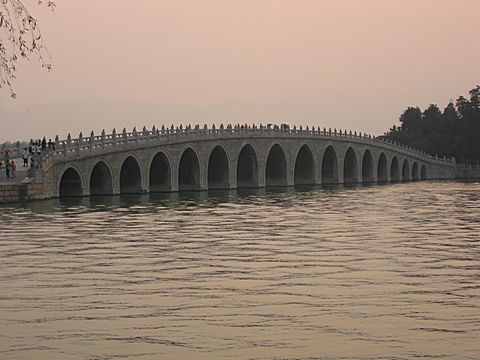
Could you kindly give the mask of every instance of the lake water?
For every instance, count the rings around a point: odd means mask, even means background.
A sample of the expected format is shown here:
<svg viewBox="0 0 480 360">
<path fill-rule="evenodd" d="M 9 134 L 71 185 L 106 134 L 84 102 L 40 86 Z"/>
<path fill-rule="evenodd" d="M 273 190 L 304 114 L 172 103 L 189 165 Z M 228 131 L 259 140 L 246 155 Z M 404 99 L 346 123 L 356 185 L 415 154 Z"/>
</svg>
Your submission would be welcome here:
<svg viewBox="0 0 480 360">
<path fill-rule="evenodd" d="M 480 359 L 480 183 L 442 182 L 421 183 L 267 191 L 202 193 L 40 201 L 21 206 L 0 207 L 0 359 L 414 359 Z"/>
</svg>

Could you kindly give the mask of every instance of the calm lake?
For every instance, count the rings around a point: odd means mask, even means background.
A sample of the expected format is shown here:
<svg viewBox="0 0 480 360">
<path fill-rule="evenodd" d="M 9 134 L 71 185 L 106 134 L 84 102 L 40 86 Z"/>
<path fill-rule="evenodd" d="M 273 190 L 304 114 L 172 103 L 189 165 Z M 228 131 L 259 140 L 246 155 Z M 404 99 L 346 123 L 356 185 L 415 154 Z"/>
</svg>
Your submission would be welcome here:
<svg viewBox="0 0 480 360">
<path fill-rule="evenodd" d="M 39 201 L 20 206 L 0 206 L 0 359 L 418 359 L 480 359 L 480 183 L 429 182 L 367 186 L 174 194 Z"/>
</svg>

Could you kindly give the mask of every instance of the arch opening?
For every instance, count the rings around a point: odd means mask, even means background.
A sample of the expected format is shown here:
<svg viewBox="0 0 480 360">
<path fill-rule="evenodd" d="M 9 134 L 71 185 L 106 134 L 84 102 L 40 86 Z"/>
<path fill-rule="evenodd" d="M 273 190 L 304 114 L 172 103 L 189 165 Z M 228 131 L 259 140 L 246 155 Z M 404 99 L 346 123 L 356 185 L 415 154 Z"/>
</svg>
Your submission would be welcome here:
<svg viewBox="0 0 480 360">
<path fill-rule="evenodd" d="M 315 169 L 313 155 L 308 145 L 303 145 L 300 149 L 297 155 L 295 163 L 294 178 L 294 185 L 315 185 Z"/>
<path fill-rule="evenodd" d="M 179 166 L 179 172 L 178 176 L 179 182 L 179 190 L 200 190 L 200 170 L 199 161 L 197 156 L 195 152 L 192 148 L 188 148 L 182 154 Z"/>
<path fill-rule="evenodd" d="M 229 189 L 229 165 L 227 156 L 225 151 L 223 147 L 218 144 L 213 150 L 210 155 L 208 165 L 208 189 Z"/>
<path fill-rule="evenodd" d="M 365 184 L 366 183 L 374 182 L 374 168 L 373 157 L 370 151 L 366 150 L 363 157 L 362 162 L 362 180 Z"/>
<path fill-rule="evenodd" d="M 249 143 L 242 148 L 238 157 L 237 164 L 237 188 L 252 188 L 258 186 L 258 163 L 256 153 L 253 147 Z"/>
<path fill-rule="evenodd" d="M 266 169 L 266 186 L 287 186 L 287 164 L 285 155 L 283 150 L 280 145 L 276 144 L 270 149 L 269 154 L 267 158 Z"/>
<path fill-rule="evenodd" d="M 427 180 L 427 176 L 426 167 L 425 165 L 422 165 L 420 173 L 420 179 L 423 180 Z"/>
<path fill-rule="evenodd" d="M 386 157 L 384 153 L 381 153 L 381 154 L 378 160 L 377 170 L 378 182 L 386 182 L 388 181 L 388 177 L 387 162 Z"/>
<path fill-rule="evenodd" d="M 59 189 L 59 193 L 60 197 L 74 197 L 83 196 L 83 191 L 82 182 L 79 173 L 73 168 L 68 168 L 63 174 L 60 183 Z"/>
<path fill-rule="evenodd" d="M 391 180 L 392 182 L 396 181 L 400 181 L 400 177 L 399 166 L 398 158 L 395 156 L 394 156 L 391 163 Z"/>
<path fill-rule="evenodd" d="M 405 159 L 403 163 L 402 170 L 402 181 L 409 181 L 410 179 L 410 175 L 409 164 L 407 159 Z"/>
<path fill-rule="evenodd" d="M 150 166 L 149 180 L 149 184 L 150 192 L 167 192 L 171 190 L 171 174 L 170 163 L 167 157 L 163 152 L 159 152 L 159 153 L 155 155 Z"/>
<path fill-rule="evenodd" d="M 418 181 L 419 179 L 419 175 L 418 164 L 415 162 L 414 161 L 412 168 L 412 181 Z"/>
<path fill-rule="evenodd" d="M 109 195 L 113 194 L 113 185 L 111 172 L 109 168 L 104 161 L 99 161 L 94 167 L 91 174 L 90 179 L 90 195 Z"/>
<path fill-rule="evenodd" d="M 344 183 L 354 183 L 358 182 L 358 178 L 357 161 L 355 153 L 353 149 L 350 146 L 345 155 L 344 164 Z"/>
<path fill-rule="evenodd" d="M 140 167 L 137 161 L 133 156 L 128 156 L 125 160 L 122 165 L 120 175 L 120 194 L 137 194 L 142 192 L 141 182 L 141 174 Z"/>
<path fill-rule="evenodd" d="M 322 180 L 322 184 L 329 184 L 338 183 L 338 165 L 336 153 L 333 146 L 329 145 L 325 151 L 322 161 L 322 171 L 321 176 Z"/>
</svg>

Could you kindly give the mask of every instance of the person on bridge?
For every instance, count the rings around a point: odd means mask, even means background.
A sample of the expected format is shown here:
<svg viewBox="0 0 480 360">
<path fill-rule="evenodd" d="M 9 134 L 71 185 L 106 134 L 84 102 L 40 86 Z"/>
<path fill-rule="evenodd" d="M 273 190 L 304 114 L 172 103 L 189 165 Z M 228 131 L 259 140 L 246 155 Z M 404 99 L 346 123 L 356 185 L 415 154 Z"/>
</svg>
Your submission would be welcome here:
<svg viewBox="0 0 480 360">
<path fill-rule="evenodd" d="M 23 167 L 28 167 L 29 152 L 27 148 L 24 148 L 23 153 L 22 151 Z"/>
<path fill-rule="evenodd" d="M 54 151 L 55 149 L 55 144 L 50 138 L 47 144 L 47 148 L 48 152 Z"/>
</svg>

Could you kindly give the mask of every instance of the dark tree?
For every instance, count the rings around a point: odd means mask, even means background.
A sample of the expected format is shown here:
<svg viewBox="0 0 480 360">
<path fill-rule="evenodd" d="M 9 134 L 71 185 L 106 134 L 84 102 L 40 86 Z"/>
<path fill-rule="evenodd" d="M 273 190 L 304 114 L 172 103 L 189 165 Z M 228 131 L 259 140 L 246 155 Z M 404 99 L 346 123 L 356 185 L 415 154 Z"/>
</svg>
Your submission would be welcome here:
<svg viewBox="0 0 480 360">
<path fill-rule="evenodd" d="M 409 107 L 404 111 L 400 117 L 401 126 L 402 130 L 416 130 L 420 125 L 422 113 L 419 107 Z"/>
<path fill-rule="evenodd" d="M 450 102 L 442 112 L 437 105 L 432 104 L 422 112 L 419 107 L 409 107 L 400 116 L 400 128 L 394 125 L 386 135 L 389 139 L 412 146 L 433 154 L 450 157 L 454 156 L 459 162 L 480 162 L 480 86 L 477 86 L 469 92 L 469 97 L 460 96 L 455 103 Z"/>
</svg>

